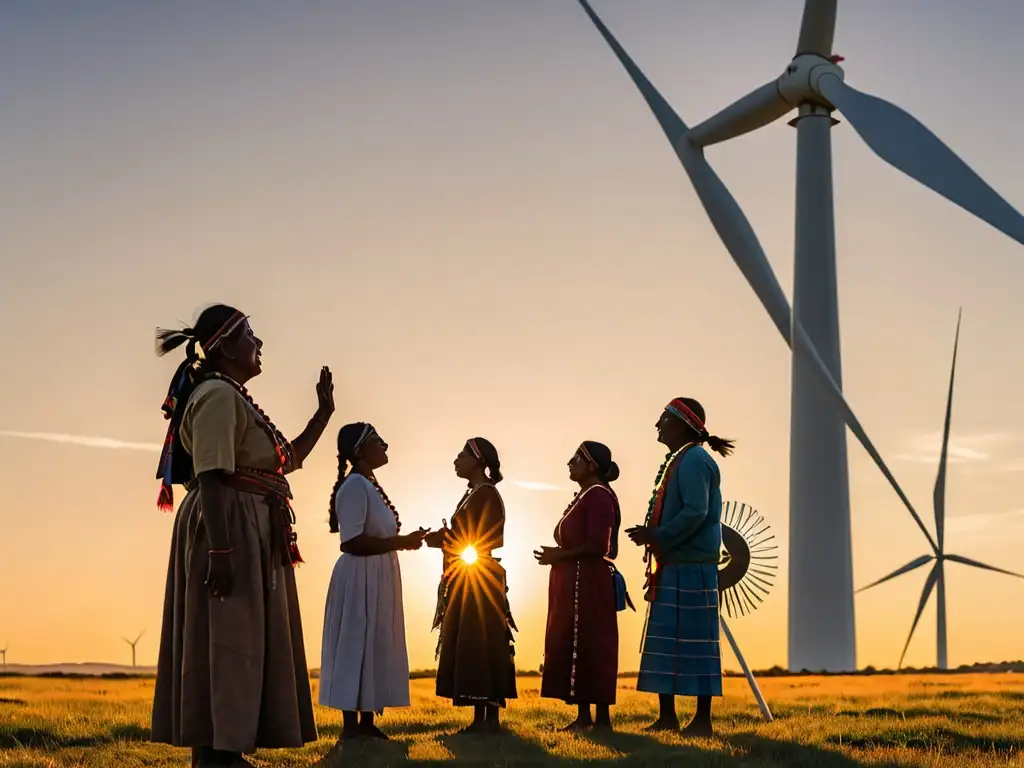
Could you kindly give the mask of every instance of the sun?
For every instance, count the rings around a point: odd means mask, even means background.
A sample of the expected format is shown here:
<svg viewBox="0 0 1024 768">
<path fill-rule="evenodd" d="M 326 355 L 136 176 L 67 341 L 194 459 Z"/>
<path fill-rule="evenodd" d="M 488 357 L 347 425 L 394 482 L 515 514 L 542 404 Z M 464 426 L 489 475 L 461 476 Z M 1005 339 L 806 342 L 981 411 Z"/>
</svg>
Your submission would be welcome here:
<svg viewBox="0 0 1024 768">
<path fill-rule="evenodd" d="M 475 563 L 477 559 L 477 552 L 473 546 L 467 546 L 461 554 L 461 558 L 465 564 L 471 565 Z"/>
</svg>

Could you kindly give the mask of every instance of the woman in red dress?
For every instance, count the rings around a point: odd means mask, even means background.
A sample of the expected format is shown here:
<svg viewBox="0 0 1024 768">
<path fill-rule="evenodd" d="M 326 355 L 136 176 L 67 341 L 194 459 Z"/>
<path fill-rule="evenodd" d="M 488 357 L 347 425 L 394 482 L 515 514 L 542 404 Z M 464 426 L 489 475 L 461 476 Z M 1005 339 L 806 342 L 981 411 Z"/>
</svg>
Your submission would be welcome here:
<svg viewBox="0 0 1024 768">
<path fill-rule="evenodd" d="M 541 697 L 560 699 L 578 706 L 578 718 L 564 730 L 576 730 L 592 727 L 611 729 L 610 706 L 615 703 L 618 671 L 617 572 L 611 561 L 617 556 L 617 541 L 621 515 L 617 498 L 609 485 L 620 473 L 606 445 L 586 440 L 568 463 L 570 479 L 579 484 L 580 490 L 564 513 L 555 530 L 556 547 L 542 547 L 533 554 L 541 565 L 550 565 L 549 598 Z M 591 714 L 591 704 L 596 705 L 596 721 Z"/>
</svg>

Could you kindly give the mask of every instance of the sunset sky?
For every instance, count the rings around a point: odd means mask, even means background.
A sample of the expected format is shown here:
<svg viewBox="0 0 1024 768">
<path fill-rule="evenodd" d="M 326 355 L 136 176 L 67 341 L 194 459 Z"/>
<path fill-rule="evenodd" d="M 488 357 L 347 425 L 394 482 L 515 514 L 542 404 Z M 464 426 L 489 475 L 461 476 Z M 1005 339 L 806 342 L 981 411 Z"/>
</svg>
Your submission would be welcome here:
<svg viewBox="0 0 1024 768">
<path fill-rule="evenodd" d="M 327 501 L 336 473 L 335 431 L 347 421 L 371 420 L 391 445 L 391 464 L 378 475 L 409 527 L 440 525 L 463 492 L 451 463 L 467 437 L 483 434 L 501 451 L 508 516 L 505 552 L 522 669 L 541 663 L 548 573 L 529 554 L 545 543 L 572 493 L 565 464 L 583 438 L 606 442 L 620 465 L 624 526 L 641 522 L 662 452 L 653 423 L 673 395 L 701 399 L 712 431 L 738 440 L 736 455 L 721 461 L 724 497 L 757 506 L 779 536 L 784 568 L 765 607 L 730 624 L 753 667 L 785 664 L 790 354 L 718 239 L 655 120 L 576 1 L 358 0 L 336 3 L 9 0 L 0 5 L 0 358 L 0 636 L 11 663 L 131 660 L 121 637 L 145 629 L 138 663 L 155 664 L 172 516 L 156 510 L 155 451 L 166 425 L 158 411 L 177 358 L 153 355 L 153 327 L 191 321 L 197 308 L 219 300 L 242 307 L 265 342 L 264 371 L 251 390 L 278 425 L 294 436 L 313 413 L 319 366 L 334 370 L 338 411 L 329 432 L 293 482 L 303 564 L 298 574 L 309 662 L 318 667 L 324 601 L 339 542 L 327 529 Z M 847 399 L 929 525 L 957 308 L 964 306 L 948 491 L 948 551 L 1017 569 L 1024 540 L 1023 248 L 881 162 L 843 121 L 833 130 L 844 379 Z M 1024 68 L 1024 5 L 1017 0 L 843 0 L 835 40 L 851 85 L 902 105 L 939 135 L 1018 208 L 1024 207 L 1024 112 L 1018 75 Z M 782 71 L 794 52 L 802 1 L 593 0 L 595 8 L 684 118 L 695 123 Z M 795 132 L 782 121 L 707 153 L 748 214 L 787 293 L 792 283 Z M 951 664 L 1024 657 L 1024 581 L 951 565 L 947 571 Z M 850 440 L 855 583 L 865 585 L 926 551 L 927 544 L 887 483 L 854 439 Z M 857 596 L 858 664 L 896 665 L 926 570 Z M 441 561 L 427 550 L 401 555 L 411 665 L 431 667 L 436 636 L 429 633 Z M 637 669 L 642 612 L 621 619 L 621 669 Z M 916 635 L 907 664 L 935 660 L 934 602 Z M 619 562 L 639 603 L 643 569 L 639 551 L 624 538 Z"/>
</svg>

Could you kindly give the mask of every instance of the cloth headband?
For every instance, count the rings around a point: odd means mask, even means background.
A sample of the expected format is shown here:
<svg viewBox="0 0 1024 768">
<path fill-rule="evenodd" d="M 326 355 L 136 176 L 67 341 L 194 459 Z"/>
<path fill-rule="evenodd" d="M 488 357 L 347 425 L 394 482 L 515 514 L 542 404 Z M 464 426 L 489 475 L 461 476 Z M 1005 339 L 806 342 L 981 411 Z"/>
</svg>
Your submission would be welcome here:
<svg viewBox="0 0 1024 768">
<path fill-rule="evenodd" d="M 482 454 L 478 446 L 476 439 L 475 438 L 467 441 L 468 446 L 476 459 L 481 460 L 483 459 Z"/>
<path fill-rule="evenodd" d="M 668 412 L 681 419 L 686 423 L 699 435 L 703 435 L 706 431 L 704 423 L 691 408 L 690 408 L 680 399 L 673 399 L 665 408 Z"/>
<path fill-rule="evenodd" d="M 353 446 L 353 454 L 357 451 L 362 444 L 372 435 L 376 433 L 376 431 L 373 426 L 369 424 L 365 424 L 359 438 Z"/>
<path fill-rule="evenodd" d="M 587 448 L 585 443 L 581 443 L 578 451 L 587 461 L 592 463 L 597 464 L 597 463 Z"/>
<path fill-rule="evenodd" d="M 210 352 L 224 339 L 228 337 L 248 317 L 243 313 L 236 310 L 228 319 L 210 338 L 205 344 L 199 344 L 205 354 Z"/>
</svg>

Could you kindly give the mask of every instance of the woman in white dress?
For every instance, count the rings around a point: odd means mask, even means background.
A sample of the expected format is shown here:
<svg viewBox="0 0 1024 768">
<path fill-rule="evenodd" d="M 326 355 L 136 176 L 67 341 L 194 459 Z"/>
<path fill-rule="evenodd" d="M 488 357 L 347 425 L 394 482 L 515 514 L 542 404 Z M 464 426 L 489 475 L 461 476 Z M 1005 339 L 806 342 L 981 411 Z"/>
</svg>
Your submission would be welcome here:
<svg viewBox="0 0 1024 768">
<path fill-rule="evenodd" d="M 397 511 L 377 482 L 373 472 L 388 463 L 387 446 L 370 424 L 358 423 L 343 426 L 338 435 L 339 474 L 330 505 L 330 531 L 340 533 L 342 554 L 335 565 L 327 596 L 323 636 L 319 704 L 344 711 L 343 739 L 362 737 L 388 738 L 374 723 L 374 714 L 383 712 L 384 708 L 410 706 L 409 669 L 405 633 L 401 576 L 397 551 L 421 548 L 425 529 L 399 536 L 400 524 Z"/>
</svg>

